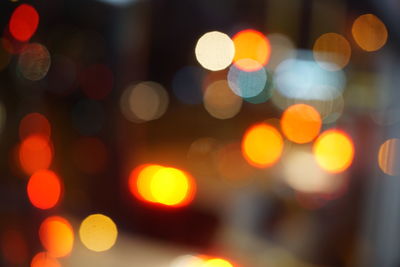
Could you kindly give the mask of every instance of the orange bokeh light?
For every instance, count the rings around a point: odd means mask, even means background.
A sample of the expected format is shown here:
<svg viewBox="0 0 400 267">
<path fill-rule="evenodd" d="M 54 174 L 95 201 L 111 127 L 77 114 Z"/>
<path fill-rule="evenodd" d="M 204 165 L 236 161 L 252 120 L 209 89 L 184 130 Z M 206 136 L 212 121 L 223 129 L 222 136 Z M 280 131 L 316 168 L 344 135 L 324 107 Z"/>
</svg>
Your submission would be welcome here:
<svg viewBox="0 0 400 267">
<path fill-rule="evenodd" d="M 320 167 L 329 172 L 334 173 L 339 173 L 345 171 L 352 163 L 354 156 L 354 147 L 353 143 L 351 139 L 344 131 L 334 130 L 328 130 L 322 133 L 315 142 L 313 146 L 313 152 L 317 162 L 320 166 Z"/>
<path fill-rule="evenodd" d="M 239 32 L 232 38 L 235 46 L 235 50 L 234 63 L 238 68 L 244 71 L 254 71 L 259 70 L 263 66 L 267 64 L 270 57 L 271 51 L 271 46 L 266 36 L 259 32 L 251 29 L 247 29 Z"/>
<path fill-rule="evenodd" d="M 59 201 L 61 194 L 62 187 L 61 182 L 58 176 L 53 172 L 49 170 L 41 170 L 34 173 L 30 178 L 27 187 L 27 191 L 29 199 L 34 206 L 40 209 L 49 209 L 54 207 Z"/>
<path fill-rule="evenodd" d="M 19 127 L 19 134 L 22 141 L 24 139 L 31 135 L 39 135 L 44 136 L 49 138 L 51 134 L 51 126 L 49 122 L 46 117 L 39 113 L 28 113 L 21 121 Z"/>
<path fill-rule="evenodd" d="M 53 216 L 44 220 L 41 225 L 39 231 L 39 235 L 41 242 L 43 246 L 49 253 L 53 257 L 64 257 L 70 254 L 72 250 L 74 241 L 74 236 L 73 229 L 70 223 L 64 218 L 57 216 Z"/>
<path fill-rule="evenodd" d="M 287 108 L 284 112 L 281 119 L 281 127 L 284 134 L 290 141 L 297 143 L 302 144 L 310 142 L 317 137 L 320 131 L 322 124 L 321 116 L 317 110 L 311 106 L 304 104 L 296 104 Z"/>
<path fill-rule="evenodd" d="M 242 153 L 247 161 L 252 165 L 259 168 L 263 168 L 268 167 L 272 165 L 278 161 L 281 156 L 284 146 L 282 137 L 278 130 L 272 126 L 268 124 L 264 123 L 260 123 L 253 126 L 246 131 L 242 140 Z"/>
<path fill-rule="evenodd" d="M 138 167 L 131 173 L 129 180 L 129 186 L 130 190 L 135 197 L 143 201 L 169 206 L 178 207 L 185 206 L 191 203 L 194 197 L 196 188 L 194 180 L 189 174 L 179 169 L 150 164 L 146 164 Z"/>
<path fill-rule="evenodd" d="M 28 41 L 36 31 L 39 23 L 39 15 L 34 7 L 30 5 L 26 4 L 22 4 L 16 8 L 13 13 L 10 19 L 9 24 L 9 28 L 10 32 L 14 38 L 20 41 Z"/>
<path fill-rule="evenodd" d="M 61 265 L 58 261 L 58 260 L 52 257 L 47 253 L 43 252 L 38 252 L 33 258 L 31 262 L 31 267 L 61 267 Z"/>
<path fill-rule="evenodd" d="M 19 148 L 19 157 L 20 165 L 22 169 L 26 174 L 30 175 L 34 173 L 35 171 L 43 169 L 48 169 L 52 161 L 53 154 L 52 152 L 52 148 L 47 137 L 40 135 L 31 135 L 23 140 Z"/>
</svg>

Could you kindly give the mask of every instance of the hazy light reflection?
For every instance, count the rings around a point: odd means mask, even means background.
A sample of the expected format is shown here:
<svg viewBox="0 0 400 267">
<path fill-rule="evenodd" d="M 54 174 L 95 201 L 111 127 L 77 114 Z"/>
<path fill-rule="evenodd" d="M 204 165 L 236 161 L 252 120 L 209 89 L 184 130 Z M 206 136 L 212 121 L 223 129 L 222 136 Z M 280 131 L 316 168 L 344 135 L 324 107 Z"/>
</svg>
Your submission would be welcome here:
<svg viewBox="0 0 400 267">
<path fill-rule="evenodd" d="M 400 139 L 396 138 L 392 138 L 387 140 L 380 146 L 378 154 L 378 163 L 380 168 L 385 174 L 393 176 L 400 174 L 400 166 L 399 162 L 400 156 Z"/>
<path fill-rule="evenodd" d="M 33 81 L 37 81 L 43 79 L 46 75 L 50 68 L 51 60 L 50 54 L 46 47 L 40 44 L 36 43 L 32 43 L 25 46 L 21 53 L 19 57 L 18 64 L 18 68 L 24 78 Z"/>
</svg>

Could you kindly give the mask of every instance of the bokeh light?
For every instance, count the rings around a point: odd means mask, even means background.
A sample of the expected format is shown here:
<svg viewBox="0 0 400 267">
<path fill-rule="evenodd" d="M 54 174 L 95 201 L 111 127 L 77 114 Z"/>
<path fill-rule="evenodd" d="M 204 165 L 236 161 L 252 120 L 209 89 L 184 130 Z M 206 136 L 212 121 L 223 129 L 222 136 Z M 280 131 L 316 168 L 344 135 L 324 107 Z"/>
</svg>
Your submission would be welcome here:
<svg viewBox="0 0 400 267">
<path fill-rule="evenodd" d="M 319 65 L 323 68 L 332 71 L 336 71 L 345 67 L 349 62 L 351 55 L 351 48 L 349 43 L 346 38 L 339 34 L 335 33 L 327 33 L 322 35 L 316 40 L 314 44 L 313 49 L 314 58 Z"/>
<path fill-rule="evenodd" d="M 284 169 L 284 179 L 287 184 L 295 190 L 303 193 L 322 194 L 331 194 L 338 190 L 343 185 L 344 181 L 343 177 L 336 176 L 323 170 L 317 163 L 312 153 L 305 151 L 293 151 L 288 154 L 283 161 Z"/>
<path fill-rule="evenodd" d="M 211 258 L 213 259 L 209 259 L 205 260 L 205 263 L 201 266 L 204 267 L 233 267 L 235 266 L 228 261 L 224 259 L 218 258 Z"/>
<path fill-rule="evenodd" d="M 24 116 L 19 125 L 19 131 L 20 139 L 22 140 L 26 138 L 31 135 L 39 135 L 45 137 L 50 138 L 51 132 L 51 127 L 50 123 L 46 117 L 40 113 L 34 112 L 35 113 L 30 113 Z"/>
<path fill-rule="evenodd" d="M 46 47 L 38 43 L 33 43 L 25 46 L 21 52 L 18 62 L 18 68 L 23 77 L 27 79 L 32 81 L 36 81 L 40 80 L 44 78 L 48 72 L 51 64 L 51 59 L 50 54 Z"/>
<path fill-rule="evenodd" d="M 48 169 L 52 161 L 53 155 L 51 144 L 46 136 L 38 135 L 31 135 L 23 140 L 19 148 L 19 157 L 20 165 L 22 169 L 26 174 L 30 175 L 34 173 L 35 171 L 43 169 Z"/>
<path fill-rule="evenodd" d="M 270 166 L 277 162 L 281 156 L 283 149 L 284 144 L 281 135 L 277 129 L 272 126 L 265 123 L 261 123 L 253 126 L 246 131 L 243 137 L 242 142 L 242 151 L 243 155 L 248 162 L 252 165 L 256 167 L 263 168 Z"/>
<path fill-rule="evenodd" d="M 188 205 L 194 198 L 196 187 L 194 179 L 187 173 L 175 168 L 149 164 L 145 164 L 140 166 L 133 170 L 129 178 L 129 187 L 134 196 L 143 201 L 169 206 L 179 207 Z"/>
<path fill-rule="evenodd" d="M 285 110 L 282 116 L 281 121 L 281 125 L 282 131 L 287 138 L 291 141 L 297 143 L 302 144 L 310 142 L 317 137 L 320 131 L 322 123 L 321 117 L 319 113 L 316 109 L 311 106 L 304 104 L 297 104 L 291 106 Z"/>
<path fill-rule="evenodd" d="M 313 152 L 317 162 L 321 168 L 322 167 L 325 170 L 332 173 L 339 173 L 344 171 L 349 168 L 353 161 L 354 155 L 354 147 L 353 142 L 349 136 L 345 132 L 338 130 L 332 129 L 324 132 L 317 138 L 313 145 Z"/>
<path fill-rule="evenodd" d="M 113 74 L 109 67 L 103 64 L 95 64 L 88 67 L 82 71 L 79 80 L 80 85 L 83 91 L 88 97 L 92 99 L 99 100 L 104 99 L 111 91 L 113 87 L 114 81 Z"/>
<path fill-rule="evenodd" d="M 107 166 L 109 157 L 108 155 L 108 151 L 104 143 L 101 139 L 94 137 L 80 137 L 73 145 L 71 154 L 73 162 L 78 169 L 84 173 L 92 175 L 101 173 Z"/>
<path fill-rule="evenodd" d="M 232 41 L 229 36 L 223 33 L 216 31 L 212 31 L 214 32 L 209 32 L 200 37 L 197 43 L 195 48 L 195 52 L 196 58 L 201 65 L 205 68 L 212 71 L 216 71 L 224 69 L 229 66 L 232 62 L 233 58 L 235 54 L 235 47 Z"/>
<path fill-rule="evenodd" d="M 48 253 L 44 252 L 39 252 L 32 259 L 30 267 L 61 267 L 61 265 L 57 259 L 49 255 Z"/>
<path fill-rule="evenodd" d="M 266 65 L 270 57 L 271 51 L 270 43 L 269 42 L 265 35 L 255 30 L 249 29 L 238 32 L 233 36 L 232 40 L 233 40 L 235 48 L 234 64 L 241 70 L 246 71 L 256 71 Z"/>
<path fill-rule="evenodd" d="M 233 117 L 238 114 L 241 108 L 242 104 L 242 98 L 233 93 L 228 84 L 226 80 L 219 80 L 209 85 L 206 89 L 203 102 L 205 108 L 210 115 L 216 118 L 221 119 L 228 119 Z"/>
<path fill-rule="evenodd" d="M 29 180 L 27 187 L 27 191 L 30 202 L 36 207 L 40 209 L 48 209 L 52 208 L 59 202 L 62 190 L 62 186 L 60 178 L 53 172 L 49 170 L 39 170 L 32 175 Z"/>
<path fill-rule="evenodd" d="M 12 228 L 9 228 L 2 233 L 1 240 L 1 247 L 2 255 L 5 261 L 14 266 L 15 265 L 20 266 L 27 262 L 28 256 L 28 246 L 27 241 L 24 236 L 22 232 Z"/>
<path fill-rule="evenodd" d="M 126 89 L 122 95 L 121 94 L 120 105 L 121 111 L 125 118 L 133 122 L 142 122 L 154 120 L 160 118 L 166 111 L 169 103 L 169 99 L 168 94 L 164 87 L 158 83 L 154 82 L 146 81 L 148 82 L 142 82 Z"/>
<path fill-rule="evenodd" d="M 74 234 L 73 229 L 71 225 L 65 218 L 58 216 L 51 216 L 44 220 L 40 226 L 39 233 L 39 237 L 41 242 L 43 246 L 48 252 L 52 257 L 64 257 L 70 254 L 72 250 L 74 242 Z"/>
<path fill-rule="evenodd" d="M 113 220 L 106 216 L 101 214 L 93 214 L 84 219 L 81 224 L 79 230 L 79 234 L 81 241 L 88 249 L 93 251 L 100 252 L 108 250 L 113 247 L 116 242 L 118 234 L 118 230 L 116 225 Z"/>
<path fill-rule="evenodd" d="M 9 30 L 14 38 L 20 41 L 28 41 L 36 31 L 39 23 L 39 15 L 34 7 L 30 5 L 26 4 L 20 4 L 14 11 L 10 19 L 9 24 Z"/>
<path fill-rule="evenodd" d="M 386 174 L 393 176 L 400 174 L 400 166 L 399 161 L 400 157 L 400 139 L 396 138 L 392 138 L 387 140 L 380 146 L 378 156 L 378 163 L 381 170 Z"/>
<path fill-rule="evenodd" d="M 265 88 L 267 84 L 267 74 L 265 69 L 257 62 L 251 59 L 242 59 L 247 62 L 252 61 L 256 66 L 257 64 L 260 66 L 257 70 L 251 71 L 244 71 L 236 66 L 238 65 L 232 65 L 229 70 L 227 78 L 228 79 L 228 83 L 233 92 L 237 95 L 243 98 L 249 98 L 254 97 L 260 94 Z M 237 62 L 241 62 L 241 60 Z"/>
<path fill-rule="evenodd" d="M 302 59 L 289 59 L 284 61 L 277 67 L 274 78 L 277 91 L 283 96 L 290 99 L 309 100 L 329 100 L 337 97 L 342 91 L 345 85 L 346 79 L 343 71 L 329 71 L 320 67 L 312 58 L 312 53 L 306 51 L 300 51 L 299 55 Z"/>
<path fill-rule="evenodd" d="M 370 52 L 378 50 L 386 44 L 388 36 L 388 33 L 385 25 L 379 18 L 372 14 L 366 14 L 358 17 L 354 22 L 352 26 L 352 34 L 354 39 L 359 46 L 364 50 Z"/>
</svg>

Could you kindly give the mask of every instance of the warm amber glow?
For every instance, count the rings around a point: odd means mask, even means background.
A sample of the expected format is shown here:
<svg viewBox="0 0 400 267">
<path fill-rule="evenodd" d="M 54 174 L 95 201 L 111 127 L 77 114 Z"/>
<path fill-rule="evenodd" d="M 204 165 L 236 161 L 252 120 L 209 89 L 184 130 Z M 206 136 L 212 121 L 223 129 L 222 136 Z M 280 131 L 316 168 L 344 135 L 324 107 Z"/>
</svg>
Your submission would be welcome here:
<svg viewBox="0 0 400 267">
<path fill-rule="evenodd" d="M 351 48 L 349 43 L 342 35 L 335 33 L 327 33 L 322 35 L 316 40 L 314 44 L 313 51 L 314 58 L 319 65 L 323 68 L 332 71 L 336 71 L 345 67 L 349 62 L 351 54 Z"/>
<path fill-rule="evenodd" d="M 205 68 L 212 71 L 216 71 L 224 69 L 230 65 L 233 59 L 235 51 L 234 45 L 231 39 L 226 34 L 216 31 L 212 31 L 214 32 L 209 32 L 200 37 L 197 43 L 195 48 L 195 52 L 196 58 L 201 65 Z"/>
<path fill-rule="evenodd" d="M 118 231 L 116 226 L 112 219 L 104 215 L 100 214 L 93 214 L 84 219 L 80 226 L 79 233 L 80 238 L 83 244 L 89 249 L 98 252 L 109 250 L 115 244 L 118 235 Z"/>
<path fill-rule="evenodd" d="M 296 104 L 287 108 L 283 114 L 281 120 L 281 127 L 283 132 L 288 139 L 293 142 L 301 144 L 307 143 L 312 141 L 319 133 L 321 128 L 322 122 L 321 117 L 319 113 L 314 107 L 304 104 Z"/>
<path fill-rule="evenodd" d="M 29 175 L 33 174 L 36 170 L 46 169 L 50 166 L 52 159 L 52 150 L 47 137 L 40 135 L 32 135 L 23 140 L 19 148 L 19 158 L 21 167 L 24 172 Z"/>
<path fill-rule="evenodd" d="M 274 127 L 269 125 L 265 123 L 261 123 L 251 127 L 251 128 L 246 131 L 242 140 L 242 152 L 247 161 L 254 166 L 261 168 L 264 168 L 273 165 L 280 157 L 282 153 L 283 149 L 283 141 L 280 133 Z"/>
<path fill-rule="evenodd" d="M 341 131 L 337 130 L 327 130 L 321 134 L 315 142 L 313 146 L 313 152 L 318 164 L 325 170 L 332 173 L 337 173 L 345 171 L 352 163 L 354 155 L 354 146 L 352 141 L 350 137 L 345 133 Z"/>
<path fill-rule="evenodd" d="M 232 264 L 226 260 L 218 258 L 212 258 L 214 259 L 209 259 L 205 261 L 205 263 L 201 266 L 206 267 L 234 267 L 233 264 Z"/>
<path fill-rule="evenodd" d="M 251 29 L 247 29 L 239 32 L 232 38 L 235 46 L 235 51 L 234 62 L 237 67 L 242 70 L 247 71 L 252 71 L 259 70 L 263 66 L 267 64 L 270 57 L 271 51 L 270 44 L 266 36 L 259 32 Z"/>
<path fill-rule="evenodd" d="M 195 184 L 193 178 L 187 173 L 175 168 L 149 164 L 140 166 L 131 173 L 129 181 L 130 190 L 138 199 L 149 202 L 156 203 L 168 206 L 184 206 L 189 204 L 193 200 L 195 191 Z"/>
<path fill-rule="evenodd" d="M 359 46 L 364 50 L 369 52 L 378 50 L 385 45 L 386 41 L 387 43 L 388 33 L 386 27 L 382 21 L 379 18 L 372 14 L 366 14 L 358 17 L 354 22 L 352 29 L 352 34 L 354 39 Z"/>
<path fill-rule="evenodd" d="M 53 257 L 64 257 L 70 254 L 72 250 L 74 241 L 74 236 L 73 229 L 69 222 L 65 219 L 61 217 L 57 216 L 52 216 L 43 221 L 40 227 L 39 231 L 39 235 L 41 242 L 43 246 L 49 253 Z"/>
<path fill-rule="evenodd" d="M 27 191 L 29 199 L 34 206 L 40 209 L 49 209 L 55 206 L 58 202 L 60 198 L 61 192 L 61 182 L 58 176 L 54 172 L 47 170 L 41 170 L 34 173 L 30 178 L 27 187 Z"/>
<path fill-rule="evenodd" d="M 380 147 L 378 155 L 378 162 L 379 166 L 383 172 L 389 175 L 395 176 L 399 174 L 400 172 L 400 166 L 399 162 L 400 156 L 399 151 L 400 153 L 400 140 L 396 138 L 392 138 L 385 141 Z"/>
<path fill-rule="evenodd" d="M 58 260 L 52 257 L 47 253 L 43 252 L 40 252 L 34 256 L 31 262 L 31 267 L 61 267 L 61 265 L 58 261 Z"/>
</svg>

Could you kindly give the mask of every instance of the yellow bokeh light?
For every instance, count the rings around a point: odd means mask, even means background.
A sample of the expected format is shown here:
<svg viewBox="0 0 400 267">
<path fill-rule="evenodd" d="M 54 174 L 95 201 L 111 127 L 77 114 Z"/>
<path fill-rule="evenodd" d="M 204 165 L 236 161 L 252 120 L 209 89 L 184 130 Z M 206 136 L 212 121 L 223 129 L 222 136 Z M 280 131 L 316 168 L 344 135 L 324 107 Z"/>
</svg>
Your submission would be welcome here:
<svg viewBox="0 0 400 267">
<path fill-rule="evenodd" d="M 61 217 L 57 216 L 52 216 L 43 221 L 40 227 L 39 231 L 39 235 L 41 242 L 45 248 L 52 257 L 64 257 L 70 254 L 72 250 L 74 241 L 74 235 L 72 227 L 69 222 L 65 219 Z"/>
<path fill-rule="evenodd" d="M 153 177 L 151 181 L 150 186 L 151 192 L 155 200 L 160 203 L 167 205 L 176 205 L 182 202 L 186 198 L 190 185 L 188 180 L 185 174 L 181 171 L 177 169 L 173 168 L 163 168 L 156 172 Z"/>
<path fill-rule="evenodd" d="M 196 45 L 195 50 L 195 54 L 198 61 L 204 68 L 212 71 L 216 71 L 224 69 L 229 66 L 232 62 L 235 52 L 235 48 L 233 42 L 228 35 L 217 31 L 212 31 L 214 32 L 209 32 L 200 37 Z"/>
<path fill-rule="evenodd" d="M 212 258 L 214 259 L 209 259 L 205 261 L 205 263 L 201 266 L 204 267 L 234 267 L 231 263 L 226 260 L 218 258 Z"/>
<path fill-rule="evenodd" d="M 364 50 L 370 52 L 378 50 L 386 44 L 388 36 L 387 28 L 384 24 L 379 18 L 372 14 L 366 14 L 358 17 L 354 22 L 352 28 L 352 34 L 354 39 L 359 46 Z"/>
<path fill-rule="evenodd" d="M 322 35 L 316 40 L 314 44 L 313 51 L 314 58 L 319 65 L 323 68 L 332 71 L 336 71 L 341 69 L 345 67 L 349 62 L 351 55 L 351 48 L 349 43 L 342 35 L 335 33 L 327 33 Z"/>
<path fill-rule="evenodd" d="M 247 130 L 243 138 L 242 143 L 242 152 L 247 161 L 252 165 L 256 167 L 263 168 L 273 165 L 280 157 L 282 153 L 283 149 L 283 140 L 280 133 L 273 127 L 265 123 L 261 123 L 251 127 L 251 128 Z"/>
<path fill-rule="evenodd" d="M 313 107 L 309 105 L 303 104 L 296 104 L 287 108 L 283 114 L 281 120 L 281 124 L 282 130 L 285 135 L 290 141 L 301 144 L 307 143 L 312 141 L 319 133 L 321 128 L 322 122 L 321 117 L 318 111 Z"/>
<path fill-rule="evenodd" d="M 379 166 L 384 173 L 393 176 L 400 174 L 400 168 L 398 163 L 400 154 L 399 155 L 400 149 L 400 139 L 396 138 L 392 138 L 385 141 L 380 147 L 378 155 L 378 162 Z"/>
<path fill-rule="evenodd" d="M 187 173 L 175 168 L 160 166 L 161 165 L 146 164 L 136 168 L 131 174 L 129 180 L 129 184 L 130 190 L 135 197 L 143 201 L 169 206 L 174 206 L 176 207 L 188 205 L 193 200 L 196 188 L 193 178 Z"/>
<path fill-rule="evenodd" d="M 327 130 L 318 137 L 313 146 L 313 152 L 317 162 L 321 168 L 322 167 L 325 170 L 332 173 L 337 173 L 345 171 L 352 163 L 354 156 L 354 146 L 352 141 L 348 135 L 341 131 L 337 130 Z"/>
<path fill-rule="evenodd" d="M 208 86 L 204 95 L 204 106 L 208 113 L 214 117 L 220 119 L 228 119 L 233 117 L 240 111 L 242 104 L 242 98 L 232 92 L 226 80 L 220 80 L 215 82 Z"/>
<path fill-rule="evenodd" d="M 84 219 L 80 226 L 79 234 L 81 241 L 88 249 L 93 251 L 100 252 L 108 250 L 113 247 L 117 239 L 118 233 L 117 227 L 113 220 L 106 216 L 101 214 L 95 214 L 91 215 Z"/>
</svg>

